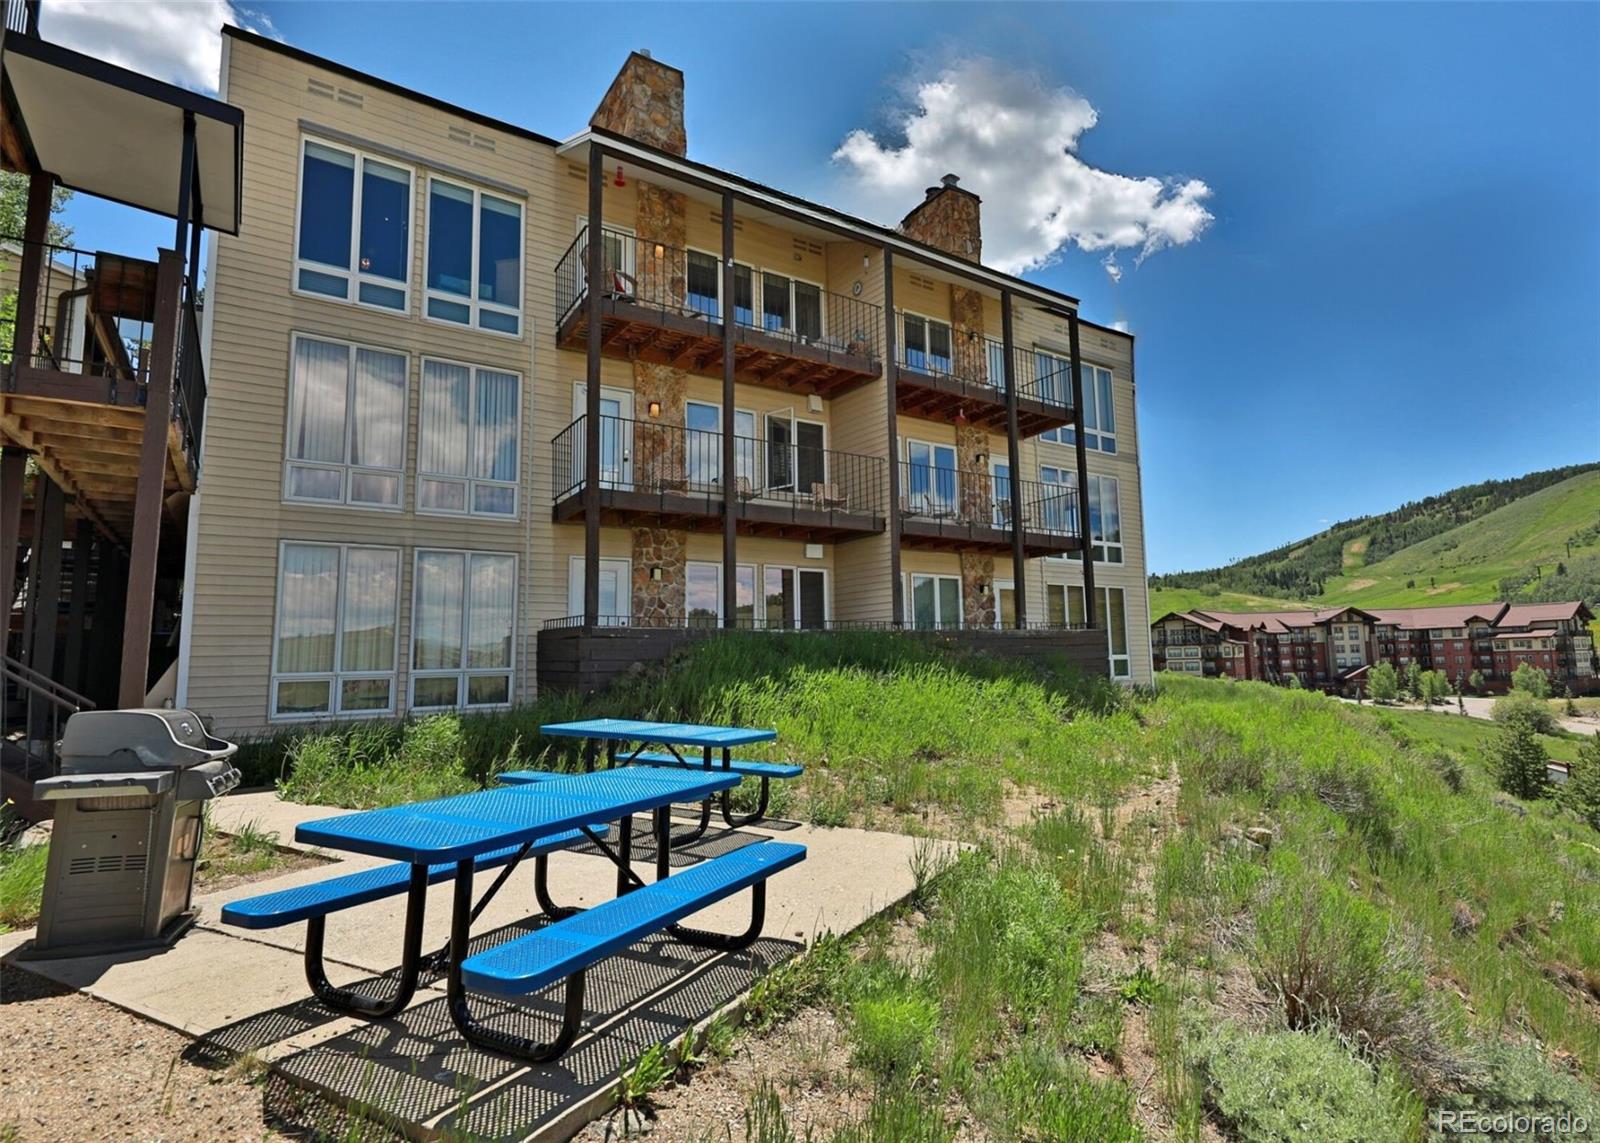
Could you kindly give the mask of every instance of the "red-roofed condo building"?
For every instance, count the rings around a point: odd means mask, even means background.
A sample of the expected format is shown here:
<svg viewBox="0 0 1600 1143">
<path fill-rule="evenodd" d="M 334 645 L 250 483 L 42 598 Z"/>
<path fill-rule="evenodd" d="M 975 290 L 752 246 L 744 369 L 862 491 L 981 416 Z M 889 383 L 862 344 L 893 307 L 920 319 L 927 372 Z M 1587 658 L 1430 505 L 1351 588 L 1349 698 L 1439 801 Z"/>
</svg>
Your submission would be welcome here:
<svg viewBox="0 0 1600 1143">
<path fill-rule="evenodd" d="M 1167 613 L 1152 623 L 1154 668 L 1198 675 L 1282 682 L 1292 675 L 1305 687 L 1339 692 L 1363 689 L 1370 664 L 1388 661 L 1400 671 L 1414 663 L 1424 670 L 1440 670 L 1459 686 L 1481 672 L 1486 690 L 1506 690 L 1516 667 L 1527 663 L 1546 671 L 1556 688 L 1570 687 L 1574 693 L 1600 692 L 1600 670 L 1588 624 L 1596 617 L 1583 602 L 1513 604 L 1497 603 L 1411 608 L 1352 608 L 1253 613 L 1200 610 Z"/>
</svg>

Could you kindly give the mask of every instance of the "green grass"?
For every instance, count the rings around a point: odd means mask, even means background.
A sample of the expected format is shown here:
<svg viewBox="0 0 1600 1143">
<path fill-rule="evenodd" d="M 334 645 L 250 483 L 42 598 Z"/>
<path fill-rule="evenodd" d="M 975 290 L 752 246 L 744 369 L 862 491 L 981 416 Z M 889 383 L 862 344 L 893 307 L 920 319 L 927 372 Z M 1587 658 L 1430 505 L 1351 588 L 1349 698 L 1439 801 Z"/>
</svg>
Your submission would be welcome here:
<svg viewBox="0 0 1600 1143">
<path fill-rule="evenodd" d="M 0 932 L 31 926 L 37 918 L 47 865 L 48 847 L 42 844 L 0 847 Z"/>
<path fill-rule="evenodd" d="M 1169 613 L 1199 609 L 1233 612 L 1252 612 L 1308 609 L 1317 605 L 1307 601 L 1279 598 L 1262 595 L 1221 590 L 1207 591 L 1202 588 L 1188 588 L 1184 587 L 1162 588 L 1151 587 L 1150 592 L 1150 612 L 1152 620 Z"/>
</svg>

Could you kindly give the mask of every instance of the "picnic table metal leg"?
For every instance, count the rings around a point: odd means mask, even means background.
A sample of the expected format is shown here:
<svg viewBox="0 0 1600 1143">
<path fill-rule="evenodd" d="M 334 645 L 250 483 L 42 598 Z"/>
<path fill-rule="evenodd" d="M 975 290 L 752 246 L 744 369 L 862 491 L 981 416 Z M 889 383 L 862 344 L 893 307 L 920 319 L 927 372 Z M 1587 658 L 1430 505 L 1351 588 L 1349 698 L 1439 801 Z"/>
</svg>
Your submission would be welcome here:
<svg viewBox="0 0 1600 1143">
<path fill-rule="evenodd" d="M 634 883 L 635 879 L 631 874 L 632 846 L 632 815 L 627 815 L 620 819 L 617 855 L 617 875 L 616 892 L 619 897 L 631 891 L 636 887 Z"/>
<path fill-rule="evenodd" d="M 748 947 L 758 939 L 764 926 L 766 898 L 766 881 L 758 881 L 752 888 L 752 912 L 750 924 L 743 933 L 735 935 L 716 933 L 680 925 L 668 925 L 668 931 L 677 939 L 691 945 L 721 951 L 737 951 Z"/>
<path fill-rule="evenodd" d="M 421 962 L 421 945 L 428 884 L 428 867 L 414 864 L 410 868 L 406 918 L 399 975 L 395 992 L 387 1000 L 362 996 L 350 989 L 333 986 L 327 978 L 323 962 L 326 916 L 315 916 L 308 921 L 304 961 L 307 980 L 315 996 L 329 1007 L 339 1011 L 374 1019 L 385 1018 L 396 1014 L 405 1008 L 415 994 Z"/>
<path fill-rule="evenodd" d="M 536 901 L 544 914 L 552 920 L 560 919 L 582 911 L 578 906 L 561 906 L 555 903 L 549 892 L 548 881 L 548 856 L 541 854 L 535 860 L 534 892 Z"/>
<path fill-rule="evenodd" d="M 447 1003 L 453 1023 L 468 1042 L 479 1048 L 535 1063 L 556 1059 L 571 1046 L 581 1028 L 585 979 L 584 971 L 575 972 L 566 979 L 563 1020 L 556 1038 L 547 1043 L 489 1028 L 477 1020 L 470 1011 L 460 966 L 469 953 L 474 860 L 470 858 L 457 862 L 450 942 L 450 967 L 447 982 Z"/>
<path fill-rule="evenodd" d="M 670 857 L 671 837 L 670 806 L 660 806 L 653 811 L 653 829 L 655 845 L 656 881 L 664 880 L 670 874 Z"/>
<path fill-rule="evenodd" d="M 754 812 L 736 817 L 731 812 L 731 790 L 724 790 L 721 794 L 721 815 L 730 827 L 737 828 L 757 822 L 765 817 L 769 802 L 770 780 L 763 776 L 760 780 L 760 790 L 758 806 Z"/>
</svg>

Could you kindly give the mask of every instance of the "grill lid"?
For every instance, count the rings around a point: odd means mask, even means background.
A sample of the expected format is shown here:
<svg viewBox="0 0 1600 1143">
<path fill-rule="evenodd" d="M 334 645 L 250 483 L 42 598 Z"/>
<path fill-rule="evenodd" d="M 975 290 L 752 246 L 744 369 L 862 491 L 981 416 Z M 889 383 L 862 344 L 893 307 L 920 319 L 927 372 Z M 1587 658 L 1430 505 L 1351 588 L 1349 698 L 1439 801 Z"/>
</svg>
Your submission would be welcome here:
<svg viewBox="0 0 1600 1143">
<path fill-rule="evenodd" d="M 61 775 L 119 773 L 146 771 L 180 770 L 231 757 L 237 750 L 236 745 L 209 735 L 197 714 L 187 710 L 135 709 L 114 711 L 86 711 L 73 714 L 66 723 L 58 751 L 59 767 Z"/>
</svg>

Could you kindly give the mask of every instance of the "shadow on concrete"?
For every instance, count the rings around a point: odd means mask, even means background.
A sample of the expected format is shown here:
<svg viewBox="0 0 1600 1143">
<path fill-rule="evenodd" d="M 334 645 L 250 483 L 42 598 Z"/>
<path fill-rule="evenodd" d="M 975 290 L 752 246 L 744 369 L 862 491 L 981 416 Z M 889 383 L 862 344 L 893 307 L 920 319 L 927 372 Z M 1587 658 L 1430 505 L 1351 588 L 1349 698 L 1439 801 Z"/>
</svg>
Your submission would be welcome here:
<svg viewBox="0 0 1600 1143">
<path fill-rule="evenodd" d="M 748 992 L 760 975 L 802 949 L 800 943 L 766 938 L 740 953 L 720 953 L 687 946 L 667 935 L 657 933 L 591 969 L 586 983 L 584 1034 L 560 1060 L 533 1067 L 468 1046 L 455 1029 L 442 996 L 431 992 L 394 1019 L 372 1022 L 277 1060 L 263 1098 L 268 1120 L 281 1129 L 342 1138 L 353 1106 L 364 1122 L 473 1138 L 519 1139 L 562 1116 L 581 1101 L 605 1090 L 653 1043 L 672 1040 Z M 264 1037 L 292 1035 L 337 1017 L 311 1000 L 219 1030 L 191 1049 L 206 1062 L 267 1046 Z M 519 1001 L 474 996 L 474 1013 L 489 1027 L 547 1040 L 559 1023 L 561 991 L 559 985 Z M 474 953 L 541 927 L 533 921 L 508 926 L 474 939 Z"/>
</svg>

